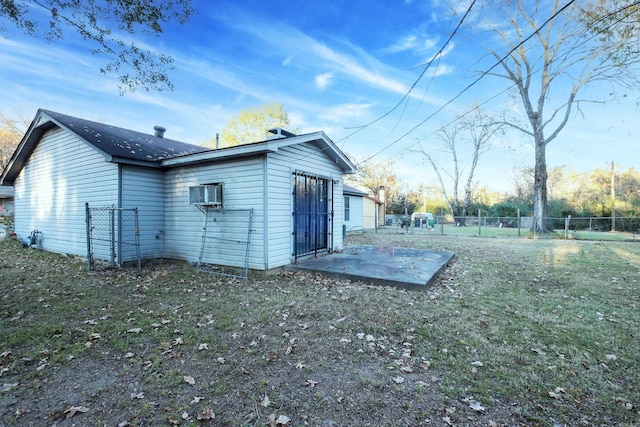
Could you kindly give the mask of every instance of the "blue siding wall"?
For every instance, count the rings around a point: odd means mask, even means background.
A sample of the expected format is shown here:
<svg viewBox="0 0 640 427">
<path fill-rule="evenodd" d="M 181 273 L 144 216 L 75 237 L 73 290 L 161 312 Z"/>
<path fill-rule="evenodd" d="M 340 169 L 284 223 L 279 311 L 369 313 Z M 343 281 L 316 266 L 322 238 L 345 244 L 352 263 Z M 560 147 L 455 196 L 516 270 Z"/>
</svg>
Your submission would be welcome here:
<svg viewBox="0 0 640 427">
<path fill-rule="evenodd" d="M 164 211 L 165 207 L 164 194 L 164 171 L 154 169 L 122 165 L 122 208 L 138 208 L 140 239 L 140 252 L 141 258 L 146 259 L 160 258 L 164 257 Z"/>
<path fill-rule="evenodd" d="M 249 268 L 263 270 L 265 265 L 264 256 L 264 213 L 263 209 L 264 199 L 264 162 L 261 157 L 244 160 L 222 162 L 217 164 L 170 169 L 165 175 L 165 256 L 194 262 L 198 261 L 202 235 L 203 215 L 197 207 L 189 204 L 189 187 L 211 183 L 224 183 L 224 208 L 233 209 L 254 209 L 249 262 Z M 220 264 L 224 265 L 224 254 L 220 254 Z"/>
<path fill-rule="evenodd" d="M 46 251 L 86 256 L 86 225 L 85 202 L 95 207 L 109 206 L 118 203 L 118 165 L 105 162 L 105 158 L 99 151 L 69 132 L 58 129 L 54 129 L 45 134 L 14 183 L 15 193 L 15 230 L 19 237 L 27 237 L 34 228 L 42 232 L 44 239 L 43 246 Z"/>
</svg>

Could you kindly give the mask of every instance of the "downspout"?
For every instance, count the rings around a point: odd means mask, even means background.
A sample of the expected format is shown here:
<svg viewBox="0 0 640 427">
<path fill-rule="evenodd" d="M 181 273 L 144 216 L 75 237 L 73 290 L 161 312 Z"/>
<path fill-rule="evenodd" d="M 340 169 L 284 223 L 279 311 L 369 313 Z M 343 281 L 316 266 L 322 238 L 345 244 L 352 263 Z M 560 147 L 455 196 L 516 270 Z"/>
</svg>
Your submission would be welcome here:
<svg viewBox="0 0 640 427">
<path fill-rule="evenodd" d="M 335 227 L 334 214 L 334 192 L 335 182 L 332 178 L 331 181 L 331 204 L 330 219 L 331 227 L 329 227 L 330 237 L 330 244 L 329 253 L 333 253 L 334 247 L 334 236 L 335 232 L 334 227 Z"/>
<path fill-rule="evenodd" d="M 268 246 L 269 242 L 268 235 L 269 230 L 268 225 L 269 221 L 269 212 L 268 205 L 269 207 L 268 199 L 269 201 L 268 182 L 268 158 L 269 154 L 267 153 L 263 159 L 263 251 L 264 267 L 264 271 L 267 271 L 269 266 L 269 250 Z"/>
</svg>

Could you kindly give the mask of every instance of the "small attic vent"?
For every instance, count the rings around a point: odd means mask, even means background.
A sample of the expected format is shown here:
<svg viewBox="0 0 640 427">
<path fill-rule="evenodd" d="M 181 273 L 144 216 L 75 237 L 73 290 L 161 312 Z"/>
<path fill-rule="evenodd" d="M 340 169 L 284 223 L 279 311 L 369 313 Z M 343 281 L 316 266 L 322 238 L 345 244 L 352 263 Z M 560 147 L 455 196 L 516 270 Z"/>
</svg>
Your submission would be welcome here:
<svg viewBox="0 0 640 427">
<path fill-rule="evenodd" d="M 283 138 L 296 136 L 296 135 L 282 128 L 277 127 L 279 128 L 273 128 L 268 130 L 267 133 L 267 140 L 274 139 L 279 139 Z"/>
<path fill-rule="evenodd" d="M 154 126 L 154 136 L 158 138 L 163 138 L 166 130 L 166 128 L 159 126 L 155 125 L 157 126 Z"/>
</svg>

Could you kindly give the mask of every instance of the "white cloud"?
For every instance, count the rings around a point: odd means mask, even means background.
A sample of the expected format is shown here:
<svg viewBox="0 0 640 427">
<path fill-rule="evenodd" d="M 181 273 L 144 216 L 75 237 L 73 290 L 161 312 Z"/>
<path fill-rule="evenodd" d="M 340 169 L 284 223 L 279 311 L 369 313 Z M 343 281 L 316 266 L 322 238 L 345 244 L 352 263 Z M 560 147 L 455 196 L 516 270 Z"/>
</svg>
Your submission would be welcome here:
<svg viewBox="0 0 640 427">
<path fill-rule="evenodd" d="M 375 105 L 371 103 L 364 104 L 351 103 L 347 104 L 341 104 L 330 107 L 321 112 L 318 117 L 322 120 L 334 123 L 346 122 L 350 122 L 350 119 L 356 118 L 361 119 L 367 116 Z"/>
<path fill-rule="evenodd" d="M 317 75 L 316 75 L 315 79 L 315 83 L 318 88 L 322 90 L 326 88 L 330 83 L 333 77 L 333 73 L 325 73 Z"/>
<path fill-rule="evenodd" d="M 264 20 L 249 16 L 245 12 L 241 15 L 228 16 L 225 24 L 234 29 L 245 33 L 266 44 L 270 52 L 282 54 L 286 58 L 284 62 L 288 63 L 293 55 L 300 59 L 297 64 L 301 64 L 308 68 L 330 68 L 335 75 L 340 74 L 351 80 L 387 91 L 404 95 L 408 89 L 406 85 L 391 75 L 399 71 L 385 65 L 369 54 L 355 48 L 357 56 L 345 52 L 341 52 L 291 26 L 272 20 L 265 24 Z"/>
</svg>

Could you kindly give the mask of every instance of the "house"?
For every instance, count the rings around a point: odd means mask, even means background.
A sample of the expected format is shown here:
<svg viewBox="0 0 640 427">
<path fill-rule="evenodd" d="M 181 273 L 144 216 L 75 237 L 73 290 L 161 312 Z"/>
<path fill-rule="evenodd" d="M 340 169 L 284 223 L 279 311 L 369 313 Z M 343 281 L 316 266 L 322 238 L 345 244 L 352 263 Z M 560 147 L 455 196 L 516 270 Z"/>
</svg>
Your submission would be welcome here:
<svg viewBox="0 0 640 427">
<path fill-rule="evenodd" d="M 343 219 L 345 232 L 361 230 L 364 228 L 363 199 L 369 194 L 348 185 L 343 185 L 344 211 Z"/>
<path fill-rule="evenodd" d="M 0 217 L 6 216 L 12 214 L 14 209 L 13 204 L 13 200 L 14 190 L 12 186 L 0 186 Z"/>
<path fill-rule="evenodd" d="M 376 229 L 381 226 L 385 226 L 385 204 L 384 200 L 385 196 L 384 186 L 380 186 L 377 197 L 370 195 L 366 192 L 347 185 L 343 185 L 344 201 L 345 210 L 344 217 L 345 231 L 350 231 L 366 229 Z"/>
<path fill-rule="evenodd" d="M 381 185 L 378 189 L 378 193 L 376 196 L 368 195 L 363 199 L 363 225 L 365 229 L 376 229 L 381 226 L 385 226 L 386 205 L 385 202 L 385 187 Z"/>
<path fill-rule="evenodd" d="M 343 215 L 342 176 L 356 171 L 355 166 L 323 132 L 295 135 L 280 129 L 274 130 L 266 140 L 244 145 L 220 149 L 212 149 L 164 138 L 165 129 L 156 125 L 154 135 L 133 131 L 40 109 L 0 178 L 0 185 L 14 186 L 15 229 L 18 236 L 27 236 L 35 229 L 42 233 L 42 248 L 48 251 L 87 256 L 87 206 L 97 207 L 138 208 L 139 252 L 143 259 L 172 258 L 196 262 L 201 254 L 203 235 L 203 214 L 208 208 L 220 211 L 251 210 L 252 214 L 248 244 L 248 268 L 266 271 L 289 264 L 298 257 L 341 249 Z M 225 258 L 225 253 L 217 253 L 215 262 L 220 265 L 235 262 Z M 128 261 L 118 255 L 118 262 Z"/>
</svg>

